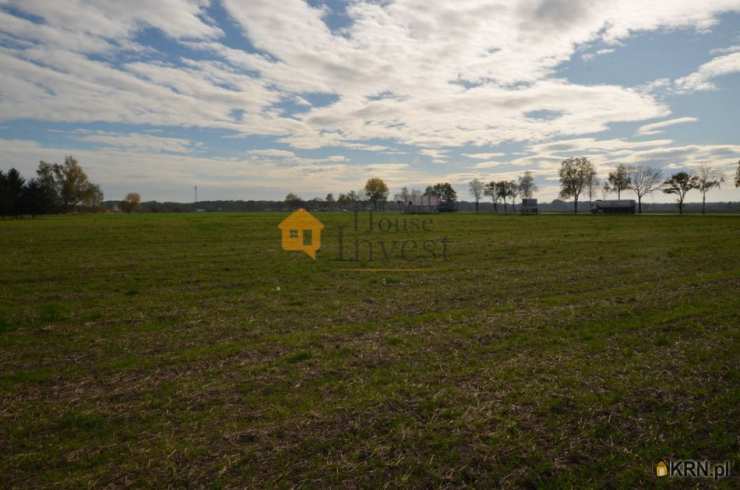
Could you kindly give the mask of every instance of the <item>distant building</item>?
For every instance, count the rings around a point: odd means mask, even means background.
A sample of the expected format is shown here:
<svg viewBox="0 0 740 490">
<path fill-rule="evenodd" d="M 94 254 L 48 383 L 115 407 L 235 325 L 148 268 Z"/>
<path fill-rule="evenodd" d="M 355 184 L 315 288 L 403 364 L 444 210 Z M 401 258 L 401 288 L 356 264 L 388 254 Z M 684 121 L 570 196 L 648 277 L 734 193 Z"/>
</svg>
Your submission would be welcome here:
<svg viewBox="0 0 740 490">
<path fill-rule="evenodd" d="M 635 214 L 636 206 L 636 202 L 633 200 L 596 200 L 593 204 L 591 212 L 595 214 Z"/>
<path fill-rule="evenodd" d="M 439 197 L 431 195 L 413 195 L 409 201 L 405 203 L 400 201 L 399 203 L 403 213 L 433 213 L 438 212 L 441 202 Z"/>
</svg>

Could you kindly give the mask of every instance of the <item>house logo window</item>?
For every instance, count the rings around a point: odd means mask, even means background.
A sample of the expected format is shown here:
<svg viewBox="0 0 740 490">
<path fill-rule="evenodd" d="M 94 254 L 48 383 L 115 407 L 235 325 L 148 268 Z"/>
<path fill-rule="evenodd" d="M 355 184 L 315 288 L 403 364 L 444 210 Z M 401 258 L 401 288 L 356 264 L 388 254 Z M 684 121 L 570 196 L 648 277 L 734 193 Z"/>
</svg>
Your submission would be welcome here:
<svg viewBox="0 0 740 490">
<path fill-rule="evenodd" d="M 324 228 L 323 224 L 311 214 L 302 208 L 297 210 L 284 219 L 278 226 L 281 231 L 281 243 L 283 250 L 303 252 L 315 260 L 316 258 L 316 252 L 320 249 L 321 243 L 321 233 Z"/>
</svg>

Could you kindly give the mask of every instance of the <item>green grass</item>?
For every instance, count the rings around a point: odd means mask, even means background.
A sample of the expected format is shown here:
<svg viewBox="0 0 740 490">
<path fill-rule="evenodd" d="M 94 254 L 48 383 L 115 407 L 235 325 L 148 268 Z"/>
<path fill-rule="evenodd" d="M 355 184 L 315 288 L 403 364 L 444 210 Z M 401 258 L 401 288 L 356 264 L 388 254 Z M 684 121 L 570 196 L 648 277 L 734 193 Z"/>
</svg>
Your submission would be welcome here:
<svg viewBox="0 0 740 490">
<path fill-rule="evenodd" d="M 265 214 L 100 215 L 0 221 L 0 487 L 308 487 L 448 487 L 639 488 L 660 486 L 651 469 L 662 457 L 735 461 L 735 476 L 718 484 L 730 488 L 738 486 L 740 396 L 740 216 L 503 216 L 462 214 L 434 216 L 431 232 L 372 234 L 374 240 L 449 238 L 448 257 L 349 262 L 337 260 L 337 226 L 351 224 L 351 214 L 317 214 L 326 227 L 318 260 L 281 250 L 277 225 L 285 215 Z M 360 272 L 360 268 L 383 268 L 382 272 Z"/>
</svg>

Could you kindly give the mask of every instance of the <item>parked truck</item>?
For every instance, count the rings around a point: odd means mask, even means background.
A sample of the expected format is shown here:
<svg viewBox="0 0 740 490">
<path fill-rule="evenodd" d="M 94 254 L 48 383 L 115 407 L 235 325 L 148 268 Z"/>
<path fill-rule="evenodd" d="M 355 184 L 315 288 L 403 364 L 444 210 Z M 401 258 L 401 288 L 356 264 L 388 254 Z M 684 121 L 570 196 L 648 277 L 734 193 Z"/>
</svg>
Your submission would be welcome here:
<svg viewBox="0 0 740 490">
<path fill-rule="evenodd" d="M 596 200 L 593 204 L 591 212 L 595 214 L 635 214 L 636 206 L 636 202 L 633 200 Z"/>
</svg>

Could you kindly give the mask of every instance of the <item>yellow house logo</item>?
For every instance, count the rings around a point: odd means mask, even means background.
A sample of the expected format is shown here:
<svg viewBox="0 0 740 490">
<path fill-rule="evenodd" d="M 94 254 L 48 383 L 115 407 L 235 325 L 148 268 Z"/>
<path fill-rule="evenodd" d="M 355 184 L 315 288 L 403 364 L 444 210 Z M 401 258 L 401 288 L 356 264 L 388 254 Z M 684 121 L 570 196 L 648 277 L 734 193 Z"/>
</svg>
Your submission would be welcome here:
<svg viewBox="0 0 740 490">
<path fill-rule="evenodd" d="M 316 258 L 316 252 L 320 249 L 321 243 L 321 233 L 324 228 L 323 224 L 303 208 L 297 210 L 284 219 L 278 226 L 281 231 L 281 244 L 284 251 L 301 251 L 305 253 L 315 260 Z"/>
</svg>

